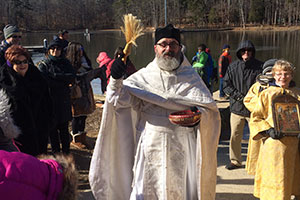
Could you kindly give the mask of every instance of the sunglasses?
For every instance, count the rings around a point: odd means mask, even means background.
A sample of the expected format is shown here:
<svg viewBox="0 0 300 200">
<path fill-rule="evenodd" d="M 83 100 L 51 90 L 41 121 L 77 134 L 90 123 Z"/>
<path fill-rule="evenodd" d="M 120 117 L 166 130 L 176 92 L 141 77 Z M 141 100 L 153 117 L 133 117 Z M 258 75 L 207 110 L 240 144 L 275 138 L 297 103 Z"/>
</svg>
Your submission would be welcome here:
<svg viewBox="0 0 300 200">
<path fill-rule="evenodd" d="M 13 35 L 12 38 L 22 38 L 22 36 Z"/>
<path fill-rule="evenodd" d="M 253 52 L 253 49 L 251 48 L 245 48 L 240 51 L 243 53 L 247 52 L 245 51 L 249 52 Z"/>
<path fill-rule="evenodd" d="M 56 46 L 54 46 L 49 49 L 55 50 L 53 49 L 61 50 L 63 48 Z"/>
<path fill-rule="evenodd" d="M 13 63 L 17 65 L 26 64 L 28 64 L 28 60 L 24 60 L 22 61 L 18 60 L 14 60 Z"/>
</svg>

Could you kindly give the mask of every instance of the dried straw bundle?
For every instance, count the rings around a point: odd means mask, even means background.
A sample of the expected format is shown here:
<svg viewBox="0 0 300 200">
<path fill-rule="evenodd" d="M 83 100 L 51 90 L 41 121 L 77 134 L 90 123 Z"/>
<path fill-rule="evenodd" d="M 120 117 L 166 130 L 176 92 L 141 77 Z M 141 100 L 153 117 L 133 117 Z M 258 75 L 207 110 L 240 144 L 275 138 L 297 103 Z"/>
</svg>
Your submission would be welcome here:
<svg viewBox="0 0 300 200">
<path fill-rule="evenodd" d="M 124 33 L 126 41 L 126 45 L 123 51 L 124 55 L 125 54 L 124 58 L 124 62 L 126 61 L 126 57 L 131 54 L 131 49 L 132 45 L 138 46 L 137 45 L 135 41 L 138 37 L 144 34 L 143 32 L 144 28 L 142 24 L 141 25 L 141 20 L 137 19 L 137 17 L 132 15 L 133 14 L 127 14 L 123 16 L 124 27 L 121 27 L 121 31 Z"/>
</svg>

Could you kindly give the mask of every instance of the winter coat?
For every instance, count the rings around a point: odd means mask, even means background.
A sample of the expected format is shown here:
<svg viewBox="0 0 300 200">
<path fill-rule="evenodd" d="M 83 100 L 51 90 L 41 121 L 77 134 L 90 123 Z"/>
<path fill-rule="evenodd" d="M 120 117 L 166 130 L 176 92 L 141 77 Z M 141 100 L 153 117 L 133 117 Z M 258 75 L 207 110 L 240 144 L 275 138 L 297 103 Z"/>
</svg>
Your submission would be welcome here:
<svg viewBox="0 0 300 200">
<path fill-rule="evenodd" d="M 0 49 L 0 66 L 4 65 L 6 63 L 5 54 L 6 51 L 12 44 L 7 43 L 6 40 L 4 40 L 1 42 Z"/>
<path fill-rule="evenodd" d="M 290 199 L 292 194 L 296 195 L 300 195 L 300 162 L 298 145 L 300 140 L 296 137 L 291 137 L 285 136 L 280 139 L 276 140 L 269 137 L 264 137 L 259 133 L 269 129 L 274 126 L 272 107 L 272 101 L 276 96 L 284 94 L 291 95 L 300 101 L 300 89 L 295 87 L 287 89 L 285 89 L 275 86 L 271 86 L 268 88 L 261 92 L 256 105 L 252 113 L 253 119 L 249 124 L 256 134 L 251 135 L 252 138 L 261 140 L 262 145 L 261 145 L 256 169 L 254 189 L 254 196 L 255 196 L 263 200 L 277 200 Z"/>
<path fill-rule="evenodd" d="M 212 73 L 213 75 L 213 61 L 211 55 L 203 51 L 199 55 L 199 52 L 197 52 L 196 57 L 197 57 L 195 62 L 193 62 L 193 67 L 197 72 L 205 83 L 208 88 L 210 88 Z M 194 61 L 194 58 L 193 59 Z"/>
<path fill-rule="evenodd" d="M 75 72 L 70 62 L 66 58 L 62 57 L 57 58 L 50 55 L 49 54 L 48 58 L 41 62 L 38 67 L 39 69 L 47 80 L 49 85 L 51 95 L 53 99 L 54 114 L 55 118 L 57 124 L 61 124 L 71 120 L 72 119 L 71 106 L 70 90 L 69 85 L 73 83 L 76 77 Z"/>
<path fill-rule="evenodd" d="M 20 150 L 17 147 L 14 142 L 14 138 L 17 138 L 21 133 L 20 129 L 15 125 L 10 113 L 10 108 L 9 99 L 4 90 L 2 88 L 0 91 L 0 150 L 3 150 L 11 152 Z"/>
<path fill-rule="evenodd" d="M 207 64 L 208 58 L 208 54 L 203 51 L 202 53 L 201 51 L 200 55 L 198 51 L 195 58 L 192 59 L 196 61 L 193 62 L 193 68 L 199 69 L 200 70 L 201 68 L 201 73 L 198 72 L 198 74 L 202 77 L 205 72 L 205 69 L 204 69 Z"/>
<path fill-rule="evenodd" d="M 223 52 L 219 58 L 218 64 L 219 66 L 219 77 L 222 78 L 224 77 L 226 72 L 229 65 L 232 61 L 232 59 L 228 52 L 224 51 L 226 52 Z"/>
<path fill-rule="evenodd" d="M 15 72 L 12 67 L 5 64 L 0 70 L 0 88 L 4 89 L 10 99 L 11 109 L 11 114 L 16 124 L 21 130 L 22 134 L 16 139 L 16 143 L 21 151 L 32 155 L 36 155 L 40 153 L 39 140 L 42 140 L 48 137 L 49 120 L 51 122 L 51 100 L 47 83 L 35 66 L 29 64 L 28 69 L 24 77 Z"/>
<path fill-rule="evenodd" d="M 8 152 L 0 150 L 0 189 L 1 199 L 12 200 L 56 200 L 62 190 L 63 186 L 63 169 L 59 163 L 53 160 L 39 160 L 33 156 L 29 155 L 19 152 Z"/>
<path fill-rule="evenodd" d="M 78 74 L 77 75 L 76 81 L 77 83 L 72 85 L 71 89 L 71 93 L 72 95 L 72 90 L 76 90 L 75 86 L 77 85 L 80 87 L 81 95 L 80 97 L 74 98 L 73 99 L 71 95 L 72 110 L 73 117 L 84 116 L 93 113 L 96 107 L 95 106 L 94 96 L 90 82 L 94 79 L 100 77 L 103 72 L 104 68 L 99 68 L 92 70 Z"/>
<path fill-rule="evenodd" d="M 30 69 L 27 72 L 24 78 L 28 81 L 28 92 L 30 97 L 30 101 L 32 105 L 32 109 L 33 115 L 35 122 L 38 135 L 39 147 L 39 154 L 47 153 L 48 139 L 49 133 L 53 126 L 54 120 L 53 100 L 50 95 L 50 91 L 48 83 L 36 66 L 31 65 Z"/>
<path fill-rule="evenodd" d="M 262 72 L 262 68 L 263 62 L 259 61 L 260 60 L 255 59 L 255 48 L 253 44 L 249 41 L 242 41 L 239 46 L 236 54 L 239 59 L 230 64 L 223 80 L 223 87 L 224 93 L 230 97 L 230 111 L 235 114 L 247 117 L 251 116 L 250 115 L 250 111 L 243 105 L 243 100 L 251 86 L 256 82 L 256 77 Z M 252 48 L 253 50 L 252 58 L 246 61 L 247 62 L 243 61 L 241 55 L 241 50 L 244 48 Z"/>
<path fill-rule="evenodd" d="M 100 52 L 99 56 L 97 57 L 97 61 L 99 64 L 99 68 L 103 68 L 104 71 L 105 69 L 105 75 L 103 75 L 100 77 L 101 81 L 101 87 L 103 94 L 106 90 L 107 86 L 109 82 L 109 79 L 111 71 L 110 71 L 112 64 L 114 60 L 113 60 L 108 56 L 106 52 Z"/>
<path fill-rule="evenodd" d="M 248 174 L 255 175 L 258 157 L 261 144 L 261 140 L 253 140 L 252 138 L 256 133 L 255 129 L 253 129 L 253 125 L 249 127 L 250 131 L 250 137 L 248 143 L 248 149 L 247 154 L 246 167 L 245 167 Z M 263 85 L 259 82 L 258 81 L 252 85 L 248 92 L 243 101 L 247 109 L 251 112 L 250 119 L 250 123 L 253 123 L 253 115 L 252 113 L 256 106 L 257 106 L 259 95 L 262 91 L 268 87 L 268 83 L 267 85 Z"/>
</svg>

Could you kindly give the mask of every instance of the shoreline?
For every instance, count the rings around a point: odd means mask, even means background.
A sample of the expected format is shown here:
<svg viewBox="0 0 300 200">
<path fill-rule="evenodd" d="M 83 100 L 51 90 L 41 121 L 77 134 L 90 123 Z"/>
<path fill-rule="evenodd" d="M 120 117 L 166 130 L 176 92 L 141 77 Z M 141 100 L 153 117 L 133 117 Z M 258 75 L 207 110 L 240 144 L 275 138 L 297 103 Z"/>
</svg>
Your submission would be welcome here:
<svg viewBox="0 0 300 200">
<path fill-rule="evenodd" d="M 300 30 L 300 26 L 280 26 L 262 25 L 258 26 L 246 25 L 246 27 L 245 28 L 241 27 L 212 27 L 199 28 L 183 26 L 177 26 L 180 28 L 181 32 L 199 32 L 220 31 L 296 31 Z M 91 34 L 105 32 L 109 32 L 122 31 L 119 29 L 100 29 L 96 30 L 92 30 L 87 33 Z M 51 33 L 56 34 L 57 32 L 53 30 L 37 30 L 29 31 L 21 30 L 21 32 L 26 33 Z M 85 29 L 80 29 L 74 30 L 70 29 L 68 30 L 70 34 L 80 34 L 85 33 Z M 144 32 L 149 32 L 151 33 L 155 31 L 155 27 L 146 27 Z M 1 31 L 0 31 L 1 34 L 3 32 Z"/>
</svg>

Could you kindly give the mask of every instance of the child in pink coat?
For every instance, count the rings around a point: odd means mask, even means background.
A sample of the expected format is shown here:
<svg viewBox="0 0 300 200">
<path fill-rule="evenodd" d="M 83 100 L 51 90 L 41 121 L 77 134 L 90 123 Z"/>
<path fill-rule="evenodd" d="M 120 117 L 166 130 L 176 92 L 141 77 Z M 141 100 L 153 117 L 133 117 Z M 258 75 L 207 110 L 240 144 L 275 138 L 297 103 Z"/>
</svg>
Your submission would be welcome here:
<svg viewBox="0 0 300 200">
<path fill-rule="evenodd" d="M 18 200 L 73 200 L 76 198 L 77 180 L 77 175 L 72 157 L 68 156 L 58 155 L 54 158 L 53 156 L 48 156 L 40 159 L 24 153 L 18 152 L 9 152 L 0 150 L 0 189 L 1 199 Z"/>
</svg>

